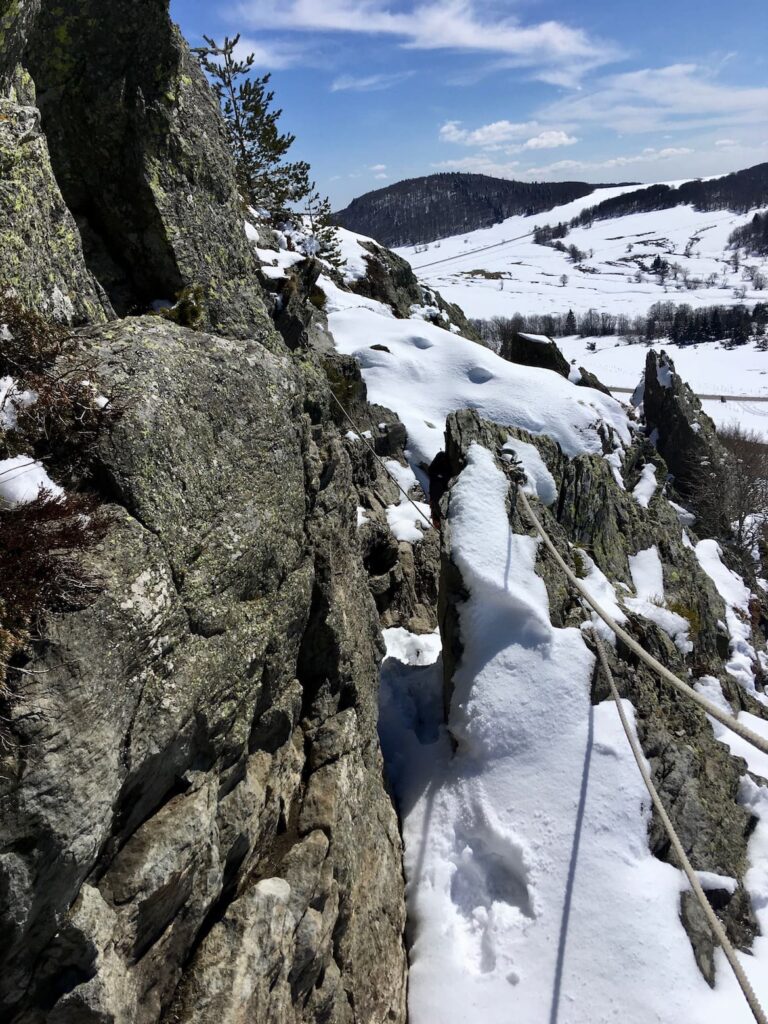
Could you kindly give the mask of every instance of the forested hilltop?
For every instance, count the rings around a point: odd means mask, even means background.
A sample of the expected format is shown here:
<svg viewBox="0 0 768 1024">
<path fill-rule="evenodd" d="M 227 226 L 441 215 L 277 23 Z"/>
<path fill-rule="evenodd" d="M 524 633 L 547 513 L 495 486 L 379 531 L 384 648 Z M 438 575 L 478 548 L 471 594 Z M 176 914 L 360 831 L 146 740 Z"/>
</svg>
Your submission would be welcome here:
<svg viewBox="0 0 768 1024">
<path fill-rule="evenodd" d="M 397 246 L 426 242 L 493 225 L 515 215 L 532 215 L 589 195 L 604 186 L 578 182 L 525 182 L 500 179 L 481 174 L 442 173 L 402 181 L 354 199 L 347 208 L 335 214 L 336 222 L 343 227 L 375 238 L 383 244 Z"/>
<path fill-rule="evenodd" d="M 572 226 L 583 226 L 593 221 L 672 208 L 678 206 L 691 205 L 698 211 L 729 210 L 744 213 L 768 203 L 768 162 L 717 178 L 708 180 L 696 179 L 674 186 L 666 184 L 654 184 L 647 188 L 607 199 L 593 207 L 586 208 L 573 222 Z"/>
</svg>

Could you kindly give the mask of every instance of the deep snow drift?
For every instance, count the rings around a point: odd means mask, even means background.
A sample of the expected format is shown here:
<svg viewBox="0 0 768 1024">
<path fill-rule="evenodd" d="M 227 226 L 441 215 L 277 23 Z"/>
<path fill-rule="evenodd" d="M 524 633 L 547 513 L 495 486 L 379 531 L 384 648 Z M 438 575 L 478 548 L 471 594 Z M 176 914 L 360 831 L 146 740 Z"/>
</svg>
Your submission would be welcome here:
<svg viewBox="0 0 768 1024">
<path fill-rule="evenodd" d="M 713 992 L 700 975 L 678 913 L 683 874 L 653 857 L 648 849 L 649 801 L 611 701 L 591 707 L 590 684 L 593 660 L 578 629 L 556 629 L 550 624 L 546 588 L 535 570 L 536 540 L 511 533 L 505 507 L 508 483 L 488 451 L 475 445 L 451 498 L 453 555 L 471 595 L 460 611 L 465 652 L 455 682 L 450 727 L 459 744 L 454 756 L 439 719 L 439 671 L 428 663 L 436 653 L 413 637 L 409 650 L 398 635 L 383 670 L 382 739 L 396 766 L 395 784 L 403 812 L 411 928 L 410 1008 L 414 1024 L 462 1024 L 466 1021 L 583 1024 L 622 1020 L 625 1024 L 747 1022 L 752 1018 L 721 952 L 717 954 L 718 980 Z M 749 881 L 754 894 L 768 894 L 763 860 L 767 838 L 761 822 L 751 851 L 760 857 Z M 768 824 L 766 795 L 746 779 L 744 796 Z M 768 997 L 768 979 L 754 958 L 742 957 L 754 984 Z M 764 965 L 768 939 L 755 944 Z"/>
</svg>

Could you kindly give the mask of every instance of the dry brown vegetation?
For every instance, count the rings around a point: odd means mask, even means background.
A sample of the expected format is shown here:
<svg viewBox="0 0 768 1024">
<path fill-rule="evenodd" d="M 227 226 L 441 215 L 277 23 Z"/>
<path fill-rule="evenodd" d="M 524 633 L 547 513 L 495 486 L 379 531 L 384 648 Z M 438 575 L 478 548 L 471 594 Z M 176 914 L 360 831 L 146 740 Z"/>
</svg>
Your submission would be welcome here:
<svg viewBox="0 0 768 1024">
<path fill-rule="evenodd" d="M 696 467 L 693 476 L 692 502 L 698 518 L 706 531 L 716 536 L 731 548 L 746 568 L 753 569 L 755 554 L 761 554 L 768 538 L 768 447 L 759 435 L 735 424 L 719 430 L 719 436 L 727 452 L 727 458 L 717 466 L 705 465 Z"/>
<path fill-rule="evenodd" d="M 86 567 L 84 554 L 104 536 L 109 522 L 96 497 L 81 490 L 89 480 L 97 434 L 117 413 L 114 401 L 101 401 L 90 379 L 88 360 L 78 355 L 76 340 L 66 330 L 24 309 L 18 301 L 0 292 L 0 377 L 13 377 L 15 389 L 5 397 L 5 429 L 0 429 L 0 460 L 22 454 L 43 462 L 69 490 L 59 497 L 42 490 L 34 501 L 18 505 L 0 505 L 0 691 L 4 686 L 9 666 L 17 666 L 25 647 L 36 637 L 45 614 L 79 605 L 93 592 L 95 584 Z M 32 396 L 28 402 L 13 401 L 25 392 Z"/>
</svg>

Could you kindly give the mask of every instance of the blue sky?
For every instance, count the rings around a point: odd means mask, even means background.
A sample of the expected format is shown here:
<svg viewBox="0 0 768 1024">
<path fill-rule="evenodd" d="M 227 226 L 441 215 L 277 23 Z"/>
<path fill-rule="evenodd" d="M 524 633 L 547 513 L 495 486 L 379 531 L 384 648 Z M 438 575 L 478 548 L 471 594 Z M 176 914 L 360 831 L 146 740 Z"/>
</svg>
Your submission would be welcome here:
<svg viewBox="0 0 768 1024">
<path fill-rule="evenodd" d="M 525 180 L 656 181 L 716 174 L 768 160 L 768 15 L 765 0 L 645 0 L 641 3 L 563 0 L 176 0 L 171 0 L 171 13 L 193 45 L 206 33 L 217 38 L 241 32 L 245 50 L 256 53 L 258 69 L 272 71 L 277 101 L 284 111 L 281 126 L 298 136 L 291 156 L 309 160 L 318 185 L 339 208 L 356 195 L 401 179 L 442 170 L 472 170 Z"/>
</svg>

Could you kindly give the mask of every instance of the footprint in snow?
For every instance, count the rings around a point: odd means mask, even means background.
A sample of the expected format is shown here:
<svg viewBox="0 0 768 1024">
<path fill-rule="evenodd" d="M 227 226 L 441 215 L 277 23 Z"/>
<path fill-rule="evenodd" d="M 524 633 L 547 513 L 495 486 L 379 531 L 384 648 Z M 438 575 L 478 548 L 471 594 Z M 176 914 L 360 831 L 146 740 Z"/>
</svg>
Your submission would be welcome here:
<svg viewBox="0 0 768 1024">
<path fill-rule="evenodd" d="M 478 384 L 483 384 L 493 379 L 495 375 L 492 372 L 481 367 L 474 367 L 469 370 L 467 375 L 469 380 L 473 383 Z"/>
</svg>

